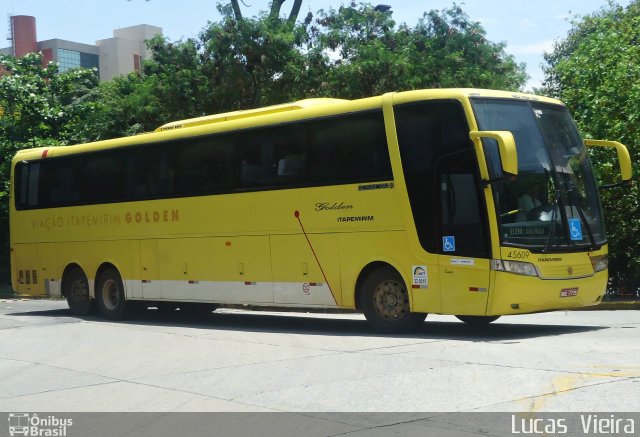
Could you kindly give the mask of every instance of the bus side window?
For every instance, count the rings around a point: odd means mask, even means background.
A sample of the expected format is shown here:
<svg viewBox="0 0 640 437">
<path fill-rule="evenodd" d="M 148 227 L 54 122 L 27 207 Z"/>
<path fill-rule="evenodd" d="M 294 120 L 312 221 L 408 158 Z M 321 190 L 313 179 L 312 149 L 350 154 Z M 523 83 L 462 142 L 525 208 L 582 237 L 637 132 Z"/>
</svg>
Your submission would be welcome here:
<svg viewBox="0 0 640 437">
<path fill-rule="evenodd" d="M 464 256 L 483 257 L 489 256 L 486 238 L 482 238 L 484 234 L 482 212 L 479 201 L 476 176 L 466 163 L 473 163 L 475 156 L 473 150 L 464 154 L 444 159 L 440 168 L 440 236 L 455 236 L 456 242 L 456 254 Z"/>
<path fill-rule="evenodd" d="M 307 125 L 298 123 L 283 127 L 279 130 L 279 134 L 274 137 L 274 152 L 277 180 L 280 185 L 293 185 L 305 182 L 307 158 Z"/>
<path fill-rule="evenodd" d="M 57 206 L 77 203 L 80 199 L 80 194 L 77 188 L 75 181 L 79 160 L 73 158 L 66 161 L 61 161 L 56 159 L 44 161 L 42 165 L 44 171 L 41 176 L 41 181 L 44 191 L 41 200 L 42 206 Z"/>
<path fill-rule="evenodd" d="M 81 158 L 83 164 L 80 169 L 76 174 L 76 187 L 80 192 L 80 201 L 87 203 L 91 203 L 101 201 L 115 201 L 124 199 L 125 175 L 124 176 L 125 164 L 125 156 L 117 150 L 109 153 L 100 153 L 88 154 Z"/>
<path fill-rule="evenodd" d="M 392 174 L 384 127 L 384 123 L 381 111 L 366 111 L 312 122 L 310 126 L 309 139 L 309 155 L 308 174 L 310 183 L 328 184 L 361 181 L 387 180 L 392 179 Z"/>
<path fill-rule="evenodd" d="M 398 105 L 394 109 L 404 175 L 417 233 L 422 247 L 430 253 L 442 253 L 442 236 L 456 236 L 456 254 L 467 256 L 486 256 L 488 252 L 487 233 L 480 197 L 479 178 L 473 147 L 469 138 L 469 130 L 461 103 L 456 100 L 434 100 Z"/>
<path fill-rule="evenodd" d="M 233 154 L 232 146 L 228 136 L 189 140 L 186 144 L 175 144 L 175 148 L 177 156 L 175 162 L 176 186 L 178 194 L 194 195 L 213 194 L 230 190 L 233 182 Z M 155 170 L 156 176 L 164 170 Z"/>
<path fill-rule="evenodd" d="M 17 209 L 26 209 L 34 207 L 38 207 L 40 203 L 38 193 L 39 189 L 40 163 L 18 163 L 15 169 L 16 193 L 16 200 L 15 204 Z"/>
<path fill-rule="evenodd" d="M 239 164 L 240 162 L 240 184 L 239 188 L 255 188 L 271 186 L 275 184 L 277 175 L 274 160 L 273 139 L 271 133 L 266 129 L 261 129 L 242 132 L 238 134 Z"/>
</svg>

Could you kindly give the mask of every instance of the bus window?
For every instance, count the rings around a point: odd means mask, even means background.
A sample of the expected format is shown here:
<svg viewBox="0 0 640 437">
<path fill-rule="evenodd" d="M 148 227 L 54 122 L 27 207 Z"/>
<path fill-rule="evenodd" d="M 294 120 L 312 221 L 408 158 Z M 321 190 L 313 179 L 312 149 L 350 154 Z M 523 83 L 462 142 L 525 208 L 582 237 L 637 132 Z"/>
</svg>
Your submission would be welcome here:
<svg viewBox="0 0 640 437">
<path fill-rule="evenodd" d="M 80 194 L 76 180 L 76 176 L 80 162 L 76 157 L 68 160 L 54 159 L 43 161 L 41 164 L 42 168 L 41 181 L 43 188 L 43 192 L 39 202 L 40 206 L 60 206 L 77 203 L 80 199 Z"/>
<path fill-rule="evenodd" d="M 40 163 L 19 163 L 15 169 L 15 173 L 16 191 L 17 195 L 16 204 L 17 209 L 36 207 L 38 204 L 38 194 L 40 171 Z"/>
<path fill-rule="evenodd" d="M 404 175 L 417 233 L 422 246 L 427 252 L 438 253 L 442 252 L 441 235 L 456 235 L 456 254 L 468 256 L 486 256 L 488 249 L 486 238 L 477 238 L 486 233 L 481 220 L 479 191 L 475 157 L 469 137 L 469 130 L 461 104 L 455 100 L 436 100 L 398 105 L 394 109 Z"/>
<path fill-rule="evenodd" d="M 274 135 L 274 162 L 276 167 L 277 183 L 280 185 L 292 185 L 304 183 L 306 179 L 307 149 L 307 127 L 303 124 L 291 124 L 293 125 L 283 126 L 279 129 L 278 135 Z"/>
<path fill-rule="evenodd" d="M 153 146 L 153 151 L 149 147 L 132 149 L 129 155 L 129 164 L 127 174 L 128 178 L 127 185 L 127 199 L 137 199 L 156 198 L 173 193 L 173 176 L 168 163 L 167 146 Z"/>
<path fill-rule="evenodd" d="M 281 129 L 258 129 L 240 132 L 237 139 L 239 170 L 239 188 L 259 188 L 273 186 L 277 185 L 278 181 L 277 176 L 278 162 L 279 158 L 275 150 Z"/>
<path fill-rule="evenodd" d="M 125 166 L 124 159 L 124 154 L 117 151 L 111 153 L 102 153 L 86 154 L 80 158 L 82 164 L 81 168 L 76 174 L 76 188 L 79 189 L 81 202 L 88 203 L 99 201 L 110 202 L 108 201 L 124 200 L 124 185 L 125 180 L 124 173 Z"/>
<path fill-rule="evenodd" d="M 234 161 L 233 146 L 228 136 L 200 138 L 189 141 L 185 144 L 176 144 L 175 184 L 177 194 L 188 195 L 194 195 L 209 194 L 229 191 L 233 187 L 234 175 Z M 158 176 L 158 169 L 154 173 Z"/>
<path fill-rule="evenodd" d="M 478 179 L 475 169 L 475 152 L 471 149 L 466 152 L 452 156 L 446 157 L 440 161 L 437 169 L 440 189 L 440 214 L 439 236 L 455 236 L 456 246 L 455 254 L 463 256 L 489 258 L 489 248 L 478 189 Z"/>
<path fill-rule="evenodd" d="M 344 115 L 335 118 L 320 120 L 311 123 L 309 137 L 309 182 L 314 183 L 327 184 L 392 179 L 392 175 L 382 114 L 379 110 Z"/>
</svg>

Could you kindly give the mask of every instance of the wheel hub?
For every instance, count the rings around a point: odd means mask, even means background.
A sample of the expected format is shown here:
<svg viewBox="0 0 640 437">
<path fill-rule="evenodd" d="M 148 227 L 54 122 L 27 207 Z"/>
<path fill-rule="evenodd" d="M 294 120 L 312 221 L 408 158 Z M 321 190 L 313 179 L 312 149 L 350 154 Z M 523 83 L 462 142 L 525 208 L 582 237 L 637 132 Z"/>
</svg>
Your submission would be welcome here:
<svg viewBox="0 0 640 437">
<path fill-rule="evenodd" d="M 118 287 L 115 281 L 111 280 L 107 280 L 103 285 L 102 290 L 102 294 L 104 305 L 110 310 L 115 309 L 119 304 L 120 300 L 120 296 L 119 292 Z"/>
<path fill-rule="evenodd" d="M 86 290 L 82 281 L 77 281 L 72 284 L 71 289 L 72 296 L 76 301 L 84 299 L 86 295 Z"/>
<path fill-rule="evenodd" d="M 396 320 L 404 316 L 408 310 L 408 300 L 406 292 L 404 288 L 399 282 L 388 280 L 379 284 L 374 293 L 375 308 L 379 315 L 388 320 Z"/>
</svg>

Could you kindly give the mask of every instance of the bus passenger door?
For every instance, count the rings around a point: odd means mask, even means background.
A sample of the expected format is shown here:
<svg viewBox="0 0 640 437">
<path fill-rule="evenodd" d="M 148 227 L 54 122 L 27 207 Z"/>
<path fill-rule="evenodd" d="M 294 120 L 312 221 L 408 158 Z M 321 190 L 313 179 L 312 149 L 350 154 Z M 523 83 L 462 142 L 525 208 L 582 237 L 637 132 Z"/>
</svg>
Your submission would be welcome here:
<svg viewBox="0 0 640 437">
<path fill-rule="evenodd" d="M 441 285 L 442 309 L 444 313 L 459 315 L 485 315 L 490 283 L 489 257 L 490 249 L 484 209 L 480 201 L 481 192 L 473 167 L 474 161 L 459 155 L 443 159 L 437 173 L 439 218 L 439 239 L 440 245 L 439 265 Z"/>
</svg>

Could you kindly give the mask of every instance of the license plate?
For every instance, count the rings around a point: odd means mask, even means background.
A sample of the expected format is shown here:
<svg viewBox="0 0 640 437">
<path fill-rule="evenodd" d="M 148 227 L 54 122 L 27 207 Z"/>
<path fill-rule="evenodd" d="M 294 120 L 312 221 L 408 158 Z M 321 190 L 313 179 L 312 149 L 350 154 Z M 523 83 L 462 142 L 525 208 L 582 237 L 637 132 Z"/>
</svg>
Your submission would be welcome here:
<svg viewBox="0 0 640 437">
<path fill-rule="evenodd" d="M 560 297 L 570 297 L 577 296 L 578 292 L 578 288 L 567 288 L 561 290 Z"/>
</svg>

